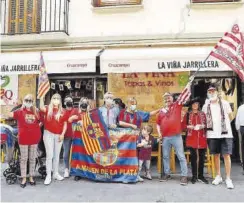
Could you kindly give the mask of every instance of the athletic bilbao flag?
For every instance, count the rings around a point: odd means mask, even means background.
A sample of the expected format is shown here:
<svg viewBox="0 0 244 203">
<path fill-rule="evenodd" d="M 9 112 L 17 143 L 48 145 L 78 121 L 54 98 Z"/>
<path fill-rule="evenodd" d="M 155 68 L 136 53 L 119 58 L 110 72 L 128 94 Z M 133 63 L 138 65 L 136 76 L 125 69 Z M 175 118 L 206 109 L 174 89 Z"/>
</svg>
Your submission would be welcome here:
<svg viewBox="0 0 244 203">
<path fill-rule="evenodd" d="M 42 53 L 41 52 L 40 61 L 40 69 L 39 78 L 38 89 L 38 93 L 37 98 L 39 99 L 44 96 L 45 96 L 45 95 L 50 89 L 50 85 L 48 77 L 46 70 L 46 69 Z"/>
<path fill-rule="evenodd" d="M 213 51 L 209 55 L 212 56 L 220 60 L 230 67 L 233 71 L 237 73 L 237 74 L 244 83 L 244 33 L 240 32 L 239 26 L 236 23 L 232 28 L 231 32 L 226 32 L 222 38 L 215 47 Z"/>
</svg>

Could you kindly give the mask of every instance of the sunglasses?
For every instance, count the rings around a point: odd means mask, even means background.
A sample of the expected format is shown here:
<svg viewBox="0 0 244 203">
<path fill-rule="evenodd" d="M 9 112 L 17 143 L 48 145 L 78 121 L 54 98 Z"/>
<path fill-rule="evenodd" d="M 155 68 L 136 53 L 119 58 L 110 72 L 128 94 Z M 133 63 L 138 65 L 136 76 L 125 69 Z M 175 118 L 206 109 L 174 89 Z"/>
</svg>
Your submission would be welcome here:
<svg viewBox="0 0 244 203">
<path fill-rule="evenodd" d="M 32 103 L 33 101 L 34 100 L 25 99 L 24 101 L 28 103 Z"/>
</svg>

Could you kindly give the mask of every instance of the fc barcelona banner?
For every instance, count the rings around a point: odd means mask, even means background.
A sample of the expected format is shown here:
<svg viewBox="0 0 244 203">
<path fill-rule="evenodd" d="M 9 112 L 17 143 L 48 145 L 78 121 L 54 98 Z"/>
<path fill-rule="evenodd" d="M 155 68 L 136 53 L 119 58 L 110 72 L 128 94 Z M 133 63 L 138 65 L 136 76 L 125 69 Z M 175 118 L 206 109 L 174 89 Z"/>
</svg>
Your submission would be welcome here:
<svg viewBox="0 0 244 203">
<path fill-rule="evenodd" d="M 139 132 L 132 129 L 122 128 L 108 129 L 102 119 L 101 115 L 98 110 L 93 110 L 82 116 L 82 126 L 75 126 L 74 133 L 74 138 L 72 146 L 71 163 L 71 175 L 78 176 L 98 181 L 109 182 L 136 182 L 138 170 L 138 161 L 137 157 L 136 144 L 138 133 Z"/>
</svg>

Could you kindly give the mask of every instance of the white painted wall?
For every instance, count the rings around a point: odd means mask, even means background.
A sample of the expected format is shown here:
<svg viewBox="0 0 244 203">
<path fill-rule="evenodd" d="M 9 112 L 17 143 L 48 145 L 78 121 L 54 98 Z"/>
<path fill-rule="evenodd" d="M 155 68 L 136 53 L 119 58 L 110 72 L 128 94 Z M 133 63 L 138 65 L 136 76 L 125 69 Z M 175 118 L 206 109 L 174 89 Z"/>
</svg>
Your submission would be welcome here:
<svg viewBox="0 0 244 203">
<path fill-rule="evenodd" d="M 34 44 L 46 44 L 48 47 L 55 43 L 65 43 L 74 47 L 76 43 L 93 43 L 97 41 L 106 42 L 113 40 L 117 40 L 122 41 L 126 40 L 153 39 L 180 38 L 191 39 L 197 39 L 196 41 L 202 41 L 198 39 L 205 38 L 203 41 L 212 37 L 221 37 L 224 33 L 230 29 L 234 22 L 238 22 L 244 32 L 244 0 L 238 3 L 225 3 L 197 5 L 190 4 L 190 0 L 143 0 L 142 6 L 138 6 L 103 8 L 94 8 L 91 4 L 91 0 L 70 0 L 69 19 L 69 36 L 63 33 L 43 33 L 39 35 L 24 35 L 2 36 L 2 45 L 7 47 L 24 44 L 29 45 Z M 47 9 L 47 13 L 51 12 Z M 60 20 L 63 22 L 63 18 Z"/>
<path fill-rule="evenodd" d="M 182 33 L 200 34 L 202 37 L 206 36 L 205 33 L 218 33 L 227 31 L 236 20 L 238 20 L 240 24 L 244 24 L 244 4 L 218 4 L 214 5 L 200 6 L 189 8 L 190 0 L 144 0 L 142 8 L 135 7 L 128 8 L 94 9 L 91 5 L 91 0 L 71 0 L 70 4 L 69 29 L 71 37 L 85 37 L 118 36 L 147 35 L 164 35 Z"/>
</svg>

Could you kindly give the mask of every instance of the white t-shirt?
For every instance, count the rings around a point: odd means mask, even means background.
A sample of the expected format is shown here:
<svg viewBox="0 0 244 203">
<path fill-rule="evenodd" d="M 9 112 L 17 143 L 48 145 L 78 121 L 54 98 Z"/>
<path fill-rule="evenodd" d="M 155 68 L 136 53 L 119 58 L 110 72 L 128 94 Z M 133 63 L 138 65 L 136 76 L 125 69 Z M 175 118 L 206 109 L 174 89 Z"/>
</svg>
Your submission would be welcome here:
<svg viewBox="0 0 244 203">
<path fill-rule="evenodd" d="M 226 127 L 228 132 L 227 134 L 221 134 L 221 111 L 220 104 L 218 103 L 210 104 L 211 113 L 212 117 L 213 127 L 213 131 L 208 130 L 207 133 L 207 138 L 233 138 L 233 136 L 230 122 L 229 115 L 231 112 L 232 114 L 232 110 L 230 106 L 229 102 L 225 101 L 226 100 L 221 100 L 222 102 L 225 118 Z M 207 109 L 209 102 L 210 101 L 206 101 L 203 107 L 202 111 L 206 114 L 207 114 Z"/>
</svg>

